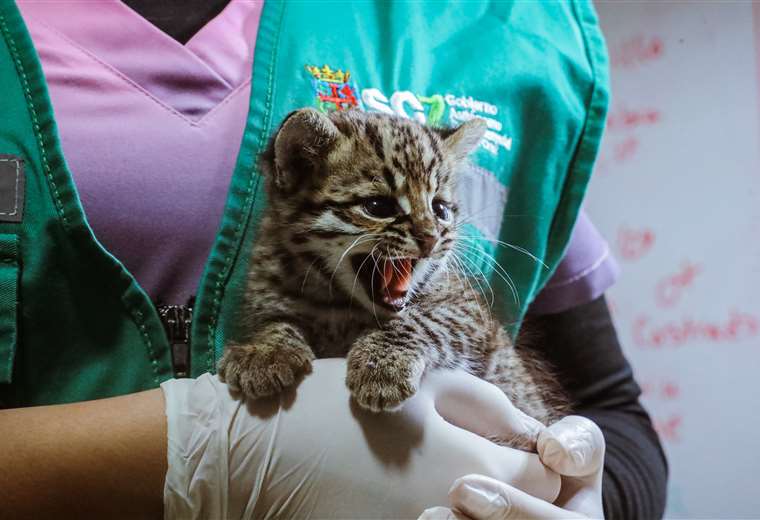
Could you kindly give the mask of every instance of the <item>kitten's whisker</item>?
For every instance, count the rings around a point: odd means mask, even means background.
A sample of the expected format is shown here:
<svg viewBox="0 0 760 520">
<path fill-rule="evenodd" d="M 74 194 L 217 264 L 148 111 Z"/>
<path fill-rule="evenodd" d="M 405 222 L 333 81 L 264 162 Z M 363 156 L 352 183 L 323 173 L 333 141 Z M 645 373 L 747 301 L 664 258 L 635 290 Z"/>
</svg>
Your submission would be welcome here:
<svg viewBox="0 0 760 520">
<path fill-rule="evenodd" d="M 481 319 L 482 319 L 486 316 L 483 312 L 483 308 L 478 300 L 477 293 L 469 278 L 469 277 L 465 271 L 461 261 L 453 255 L 452 260 L 456 261 L 457 268 L 455 273 L 461 273 L 461 277 L 459 274 L 456 275 L 459 282 L 464 288 L 469 287 L 472 292 L 475 299 L 475 303 L 477 304 Z"/>
<path fill-rule="evenodd" d="M 456 238 L 460 238 L 474 240 L 482 240 L 493 243 L 497 244 L 504 247 L 508 247 L 526 255 L 541 265 L 548 270 L 549 268 L 546 264 L 528 250 L 520 246 L 515 245 L 510 243 L 499 240 L 494 239 L 490 239 L 486 237 L 476 236 L 468 236 L 460 235 Z"/>
<path fill-rule="evenodd" d="M 491 300 L 489 306 L 493 307 L 495 300 L 495 294 L 493 290 L 492 286 L 490 282 L 483 271 L 479 266 L 470 266 L 471 269 L 476 268 L 479 274 L 478 279 L 482 279 L 483 283 L 485 283 L 489 290 L 491 295 Z"/>
<path fill-rule="evenodd" d="M 515 303 L 520 304 L 520 298 L 513 280 L 504 267 L 492 256 L 486 252 L 481 248 L 476 248 L 472 246 L 468 246 L 467 244 L 461 244 L 465 247 L 467 247 L 472 251 L 474 251 L 482 256 L 483 259 L 488 261 L 490 266 L 494 268 L 494 272 L 504 281 L 511 290 Z"/>
<path fill-rule="evenodd" d="M 482 279 L 485 284 L 489 290 L 491 295 L 491 299 L 489 304 L 489 309 L 493 308 L 495 300 L 495 295 L 494 291 L 490 282 L 481 269 L 477 266 L 475 266 L 478 270 L 481 276 L 476 277 L 476 281 Z M 491 317 L 490 311 L 487 316 L 487 317 Z M 482 285 L 478 282 L 479 287 Z M 484 296 L 485 299 L 485 293 Z"/>
<path fill-rule="evenodd" d="M 477 292 L 474 288 L 470 280 L 466 274 L 462 269 L 463 266 L 460 259 L 456 257 L 456 252 L 453 256 L 453 258 L 457 263 L 464 276 L 464 280 L 469 286 L 471 290 L 474 293 L 476 300 L 475 302 L 480 312 L 483 323 L 486 323 L 487 321 L 488 312 L 484 309 L 482 304 L 477 296 Z M 459 278 L 461 284 L 462 282 L 462 278 Z"/>
<path fill-rule="evenodd" d="M 311 270 L 317 261 L 319 261 L 319 258 L 315 258 L 310 264 L 307 269 L 302 283 L 301 286 L 301 294 L 303 295 L 308 277 L 310 274 Z"/>
<path fill-rule="evenodd" d="M 353 303 L 353 296 L 355 289 L 356 285 L 358 281 L 359 274 L 363 268 L 363 267 L 369 258 L 372 257 L 379 244 L 376 244 L 362 262 L 356 272 L 354 280 L 349 298 L 349 313 L 352 309 Z"/>
<path fill-rule="evenodd" d="M 492 203 L 473 213 L 459 217 L 453 229 L 458 230 L 463 225 L 468 224 L 472 220 L 494 206 L 501 203 L 497 201 Z M 492 221 L 497 219 L 501 221 L 506 218 L 535 218 L 535 215 L 529 214 L 510 214 L 499 212 L 486 221 Z"/>
<path fill-rule="evenodd" d="M 480 208 L 478 211 L 459 217 L 455 226 L 455 229 L 457 229 L 462 225 L 467 223 L 471 220 L 481 215 L 485 212 L 497 205 L 503 204 L 501 201 L 495 201 Z M 500 213 L 493 218 L 502 218 L 504 215 Z"/>
<path fill-rule="evenodd" d="M 491 296 L 489 307 L 493 307 L 495 299 L 495 295 L 490 283 L 485 275 L 482 270 L 477 266 L 471 266 L 470 263 L 465 260 L 461 259 L 456 255 L 458 251 L 455 248 L 454 253 L 454 258 L 460 266 L 466 268 L 470 274 L 476 281 L 481 291 L 485 297 L 485 292 L 480 281 L 481 277 L 489 289 Z M 479 272 L 479 276 L 474 270 L 473 267 L 477 268 Z"/>
<path fill-rule="evenodd" d="M 380 234 L 368 233 L 360 236 L 351 243 L 344 251 L 341 255 L 337 263 L 330 281 L 334 278 L 335 272 L 337 270 L 341 263 L 351 250 L 362 243 L 367 241 L 378 240 L 370 237 L 381 236 Z M 363 239 L 368 239 L 366 241 Z"/>
<path fill-rule="evenodd" d="M 396 265 L 396 262 L 391 262 L 393 269 L 395 274 L 399 275 L 403 275 L 410 274 L 405 270 L 402 274 L 401 268 Z M 391 252 L 392 254 L 392 258 L 397 259 L 403 258 L 400 254 L 400 253 L 396 248 L 392 248 Z"/>
<path fill-rule="evenodd" d="M 390 258 L 394 259 L 398 257 L 398 251 L 394 248 L 390 246 L 388 248 L 389 258 Z M 394 272 L 394 274 L 400 274 L 400 272 L 396 264 L 397 263 L 392 260 L 391 261 L 391 266 Z M 383 270 L 384 268 L 386 266 L 383 266 Z M 387 258 L 386 261 L 388 261 Z"/>
<path fill-rule="evenodd" d="M 374 270 L 378 270 L 378 265 L 377 260 L 373 254 L 371 254 L 374 264 L 373 271 L 373 276 L 371 276 L 370 281 L 371 294 L 370 297 L 372 304 L 373 314 L 378 328 L 383 328 L 378 317 L 377 317 L 375 301 L 374 294 Z"/>
<path fill-rule="evenodd" d="M 459 246 L 469 248 L 467 249 L 481 255 L 484 259 L 489 261 L 492 268 L 494 268 L 494 272 L 504 281 L 511 290 L 515 302 L 519 307 L 520 303 L 520 298 L 513 280 L 506 270 L 493 256 L 489 254 L 481 247 L 476 247 L 472 245 L 464 243 L 460 243 Z"/>
<path fill-rule="evenodd" d="M 364 234 L 355 239 L 353 243 L 346 248 L 340 257 L 334 269 L 329 281 L 329 293 L 331 300 L 333 295 L 332 290 L 333 286 L 333 282 L 341 263 L 351 250 L 356 247 L 362 243 L 370 242 L 375 241 L 380 239 L 370 238 L 372 237 L 381 236 L 378 234 L 367 233 L 369 234 Z"/>
<path fill-rule="evenodd" d="M 460 284 L 464 285 L 464 279 L 463 281 L 462 276 L 463 276 L 466 276 L 464 272 L 460 269 L 457 269 L 453 271 L 455 275 L 460 283 Z M 461 276 L 460 277 L 460 274 L 463 275 Z"/>
</svg>

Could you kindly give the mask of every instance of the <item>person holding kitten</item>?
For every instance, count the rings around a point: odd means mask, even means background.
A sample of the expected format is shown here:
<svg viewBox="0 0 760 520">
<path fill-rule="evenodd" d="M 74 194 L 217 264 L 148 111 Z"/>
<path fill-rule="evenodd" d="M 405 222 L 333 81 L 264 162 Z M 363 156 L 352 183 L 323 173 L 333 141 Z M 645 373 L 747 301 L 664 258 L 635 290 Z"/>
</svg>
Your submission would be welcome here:
<svg viewBox="0 0 760 520">
<path fill-rule="evenodd" d="M 578 207 L 594 158 L 607 104 L 603 48 L 593 10 L 584 1 L 565 5 L 395 4 L 374 10 L 367 4 L 216 2 L 91 2 L 11 3 L 0 8 L 3 113 L 0 172 L 23 184 L 11 183 L 0 243 L 13 295 L 0 301 L 19 301 L 17 326 L 2 344 L 0 402 L 10 410 L 0 413 L 4 450 L 2 486 L 15 499 L 0 506 L 40 514 L 46 507 L 105 514 L 178 517 L 317 516 L 412 515 L 445 502 L 449 485 L 467 472 L 489 475 L 458 480 L 451 493 L 452 506 L 473 518 L 602 515 L 625 518 L 662 516 L 666 463 L 619 345 L 602 294 L 616 277 L 604 243 Z M 497 307 L 516 324 L 527 311 L 543 333 L 538 346 L 579 414 L 597 423 L 606 438 L 605 474 L 574 475 L 562 466 L 563 436 L 577 427 L 586 432 L 598 431 L 583 421 L 546 430 L 537 448 L 548 468 L 534 454 L 495 445 L 483 439 L 542 429 L 479 379 L 461 371 L 444 378 L 432 370 L 423 377 L 418 390 L 395 415 L 377 415 L 349 404 L 344 361 L 318 359 L 294 393 L 281 395 L 282 402 L 233 400 L 218 379 L 201 375 L 214 369 L 225 347 L 235 340 L 251 250 L 264 206 L 263 183 L 254 164 L 286 114 L 305 105 L 324 113 L 347 110 L 397 114 L 434 127 L 456 127 L 476 116 L 489 126 L 464 180 L 459 210 L 470 217 L 464 232 L 513 277 L 515 295 L 488 259 L 478 265 L 491 274 Z M 549 269 L 521 253 L 487 244 L 512 243 L 535 254 Z M 19 407 L 80 401 L 123 394 L 112 400 L 39 408 Z M 174 376 L 192 376 L 164 383 L 164 394 L 152 388 Z M 45 92 L 47 82 L 61 142 Z M 601 446 L 591 432 L 588 446 Z M 425 515 L 456 514 L 435 509 Z"/>
</svg>

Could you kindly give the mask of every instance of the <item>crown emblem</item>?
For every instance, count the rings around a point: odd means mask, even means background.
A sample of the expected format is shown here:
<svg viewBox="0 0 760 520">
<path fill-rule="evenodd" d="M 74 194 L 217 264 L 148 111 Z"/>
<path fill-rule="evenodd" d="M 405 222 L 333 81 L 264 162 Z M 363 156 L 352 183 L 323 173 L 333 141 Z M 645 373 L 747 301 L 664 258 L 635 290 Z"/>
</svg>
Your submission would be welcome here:
<svg viewBox="0 0 760 520">
<path fill-rule="evenodd" d="M 334 83 L 347 83 L 350 77 L 350 73 L 347 69 L 345 72 L 340 69 L 336 70 L 331 69 L 328 65 L 324 65 L 321 69 L 317 66 L 305 65 L 308 71 L 316 80 Z"/>
</svg>

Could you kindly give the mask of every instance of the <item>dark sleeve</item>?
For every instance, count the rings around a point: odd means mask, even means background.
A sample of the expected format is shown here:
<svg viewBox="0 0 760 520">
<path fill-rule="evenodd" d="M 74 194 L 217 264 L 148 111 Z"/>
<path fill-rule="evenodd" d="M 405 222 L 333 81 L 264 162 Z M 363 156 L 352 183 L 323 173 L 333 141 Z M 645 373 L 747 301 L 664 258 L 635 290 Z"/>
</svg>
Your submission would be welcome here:
<svg viewBox="0 0 760 520">
<path fill-rule="evenodd" d="M 575 413 L 588 417 L 599 425 L 606 439 L 606 453 L 603 484 L 603 500 L 605 517 L 611 519 L 655 519 L 664 516 L 668 470 L 666 458 L 648 415 L 639 401 L 641 390 L 633 376 L 632 370 L 622 352 L 606 301 L 603 296 L 591 302 L 560 313 L 531 317 L 532 328 L 537 327 L 541 334 L 541 350 L 555 368 L 561 382 L 575 404 Z"/>
</svg>

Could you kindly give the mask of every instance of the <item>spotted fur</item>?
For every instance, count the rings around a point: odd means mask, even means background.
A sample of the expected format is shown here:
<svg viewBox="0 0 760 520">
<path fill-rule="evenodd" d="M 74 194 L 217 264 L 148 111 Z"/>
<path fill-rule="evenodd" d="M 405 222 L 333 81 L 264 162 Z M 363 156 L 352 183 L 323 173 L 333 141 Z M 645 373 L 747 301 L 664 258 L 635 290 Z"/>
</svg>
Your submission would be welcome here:
<svg viewBox="0 0 760 520">
<path fill-rule="evenodd" d="M 262 169 L 267 178 L 269 200 L 251 259 L 246 304 L 241 315 L 244 333 L 235 344 L 229 345 L 219 365 L 219 375 L 231 386 L 252 397 L 271 395 L 293 385 L 299 375 L 309 371 L 313 357 L 348 356 L 347 384 L 359 405 L 376 411 L 394 409 L 415 393 L 426 370 L 441 367 L 460 367 L 497 384 L 520 409 L 544 422 L 554 422 L 564 411 L 562 395 L 542 363 L 523 349 L 515 348 L 481 296 L 457 265 L 455 244 L 459 211 L 455 198 L 456 173 L 486 131 L 484 122 L 476 119 L 457 128 L 435 130 L 406 119 L 383 114 L 354 111 L 334 112 L 328 116 L 311 109 L 295 111 L 285 120 L 262 159 Z M 374 282 L 384 258 L 414 258 L 411 283 L 400 308 L 379 304 Z M 379 218 L 368 211 L 379 199 L 397 211 L 389 218 Z M 512 444 L 531 448 L 534 439 L 512 439 Z"/>
</svg>

